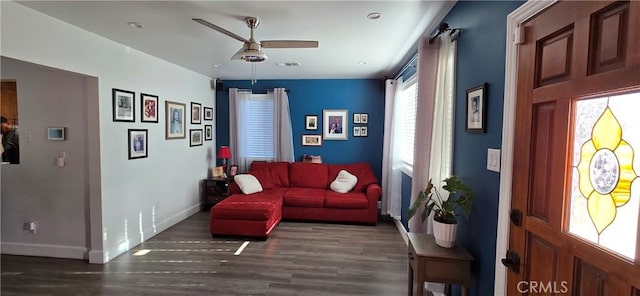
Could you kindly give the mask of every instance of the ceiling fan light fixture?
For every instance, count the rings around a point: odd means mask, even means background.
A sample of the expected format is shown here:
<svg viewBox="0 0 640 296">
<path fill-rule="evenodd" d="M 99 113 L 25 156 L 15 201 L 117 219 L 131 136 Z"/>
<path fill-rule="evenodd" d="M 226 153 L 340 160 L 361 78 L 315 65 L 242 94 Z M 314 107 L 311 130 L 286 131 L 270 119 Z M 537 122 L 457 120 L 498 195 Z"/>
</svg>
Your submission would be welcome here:
<svg viewBox="0 0 640 296">
<path fill-rule="evenodd" d="M 251 62 L 262 62 L 266 60 L 266 55 L 263 53 L 260 54 L 262 55 L 246 55 L 240 59 L 244 60 L 242 61 Z"/>
<path fill-rule="evenodd" d="M 255 42 L 246 42 L 243 46 L 239 51 L 235 53 L 231 60 L 242 60 L 248 62 L 261 62 L 265 61 L 268 57 L 265 53 L 261 51 L 261 47 L 259 43 Z"/>
<path fill-rule="evenodd" d="M 266 54 L 262 52 L 257 50 L 247 49 L 246 50 L 243 48 L 235 54 L 232 58 L 232 60 L 242 60 L 248 62 L 262 62 L 264 61 L 268 58 Z"/>
</svg>

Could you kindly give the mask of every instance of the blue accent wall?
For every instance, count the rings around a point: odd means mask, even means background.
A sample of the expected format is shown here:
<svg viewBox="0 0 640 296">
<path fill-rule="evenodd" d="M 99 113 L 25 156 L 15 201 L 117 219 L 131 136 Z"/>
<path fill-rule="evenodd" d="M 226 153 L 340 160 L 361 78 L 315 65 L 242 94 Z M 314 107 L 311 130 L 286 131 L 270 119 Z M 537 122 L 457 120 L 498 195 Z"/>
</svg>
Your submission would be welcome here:
<svg viewBox="0 0 640 296">
<path fill-rule="evenodd" d="M 224 80 L 222 89 L 216 89 L 216 137 L 218 146 L 229 144 L 229 101 L 228 88 L 236 88 L 251 89 L 259 91 L 280 87 L 288 89 L 293 134 L 295 157 L 295 161 L 301 161 L 304 154 L 321 155 L 325 163 L 335 164 L 340 163 L 368 162 L 371 166 L 379 181 L 381 180 L 384 119 L 384 81 L 379 79 L 306 79 L 304 80 L 259 80 L 254 86 L 247 80 Z M 348 109 L 348 140 L 323 140 L 321 147 L 302 146 L 302 135 L 309 134 L 322 135 L 322 115 L 324 109 Z M 368 113 L 369 117 L 368 125 L 359 124 L 356 126 L 368 126 L 368 137 L 353 137 L 353 113 Z M 319 130 L 305 131 L 305 115 L 318 115 L 319 123 Z"/>
<path fill-rule="evenodd" d="M 472 268 L 473 280 L 469 295 L 494 295 L 495 257 L 499 192 L 499 173 L 486 170 L 487 148 L 501 148 L 506 32 L 506 16 L 525 1 L 459 1 L 443 20 L 453 28 L 462 28 L 458 43 L 456 78 L 456 95 L 453 173 L 463 179 L 477 193 L 470 219 L 460 219 L 457 240 L 473 255 L 475 260 Z M 289 94 L 292 119 L 296 160 L 300 160 L 303 154 L 321 155 L 326 163 L 346 163 L 358 161 L 369 162 L 380 180 L 381 172 L 384 111 L 384 87 L 382 80 L 330 79 L 325 80 L 262 80 L 252 86 L 249 81 L 223 81 L 225 87 L 217 92 L 216 115 L 217 128 L 216 133 L 217 145 L 227 145 L 229 140 L 228 125 L 228 87 L 248 88 L 261 90 L 277 87 L 284 87 L 292 90 Z M 369 138 L 354 138 L 350 130 L 348 141 L 323 141 L 323 147 L 302 147 L 301 134 L 322 134 L 321 130 L 310 132 L 304 130 L 304 115 L 317 114 L 322 119 L 322 109 L 348 109 L 350 121 L 353 113 L 369 113 Z M 487 82 L 487 120 L 486 133 L 469 133 L 465 132 L 466 90 Z M 410 201 L 411 178 L 403 174 L 402 184 L 402 223 L 407 228 L 406 213 Z M 460 295 L 459 287 L 454 287 L 454 295 Z"/>
<path fill-rule="evenodd" d="M 504 87 L 506 22 L 507 15 L 523 3 L 511 1 L 459 1 L 444 19 L 452 28 L 462 28 L 457 49 L 455 126 L 454 137 L 454 154 L 453 173 L 466 182 L 474 191 L 476 195 L 470 219 L 460 219 L 458 230 L 457 239 L 473 256 L 475 260 L 472 268 L 473 280 L 469 295 L 494 295 L 495 259 L 500 178 L 499 173 L 486 170 L 487 148 L 501 148 Z M 487 82 L 487 118 L 486 133 L 469 133 L 465 132 L 466 90 Z"/>
</svg>

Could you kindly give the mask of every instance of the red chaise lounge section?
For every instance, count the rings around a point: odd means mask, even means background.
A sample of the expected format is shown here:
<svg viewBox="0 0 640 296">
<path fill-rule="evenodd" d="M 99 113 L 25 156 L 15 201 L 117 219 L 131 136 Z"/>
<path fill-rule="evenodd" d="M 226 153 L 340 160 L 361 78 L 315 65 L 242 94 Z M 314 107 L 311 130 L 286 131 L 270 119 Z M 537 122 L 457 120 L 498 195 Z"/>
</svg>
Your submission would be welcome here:
<svg viewBox="0 0 640 296">
<path fill-rule="evenodd" d="M 243 194 L 235 184 L 231 185 L 232 195 L 214 206 L 211 210 L 210 228 L 212 235 L 231 235 L 267 238 L 282 219 L 289 220 L 324 221 L 373 224 L 377 224 L 377 201 L 381 194 L 381 189 L 368 163 L 340 164 L 333 165 L 313 163 L 261 162 L 253 162 L 248 173 L 254 175 L 263 187 L 264 191 L 248 195 Z M 358 177 L 358 181 L 350 192 L 338 193 L 331 190 L 330 185 L 342 169 Z"/>
<path fill-rule="evenodd" d="M 282 200 L 281 196 L 284 189 L 279 188 L 277 189 L 271 189 L 250 195 L 238 194 L 225 199 L 211 208 L 211 215 L 210 230 L 212 234 L 225 235 L 233 235 L 255 237 L 268 237 L 271 232 L 280 221 L 282 217 Z"/>
</svg>

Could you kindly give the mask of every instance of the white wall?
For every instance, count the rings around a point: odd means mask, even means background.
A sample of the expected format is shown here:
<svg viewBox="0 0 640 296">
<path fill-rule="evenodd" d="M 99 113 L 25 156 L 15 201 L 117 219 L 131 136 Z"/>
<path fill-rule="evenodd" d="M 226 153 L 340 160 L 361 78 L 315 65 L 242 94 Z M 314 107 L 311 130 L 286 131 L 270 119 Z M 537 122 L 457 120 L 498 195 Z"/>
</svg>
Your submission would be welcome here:
<svg viewBox="0 0 640 296">
<path fill-rule="evenodd" d="M 93 171 L 89 168 L 88 192 L 90 202 L 91 240 L 90 262 L 104 262 L 111 259 L 199 210 L 198 181 L 206 176 L 207 162 L 207 149 L 215 150 L 215 140 L 206 142 L 203 146 L 189 147 L 189 139 L 165 140 L 164 119 L 164 104 L 166 100 L 185 103 L 188 109 L 191 102 L 201 103 L 203 107 L 214 107 L 214 93 L 211 89 L 209 78 L 75 27 L 12 2 L 2 1 L 1 6 L 1 54 L 4 56 L 97 77 L 98 101 L 94 109 L 89 101 L 88 112 L 96 110 L 99 117 L 99 139 L 89 139 L 88 148 L 89 159 L 94 154 L 99 153 L 99 169 Z M 136 123 L 129 123 L 112 121 L 112 87 L 136 92 Z M 127 149 L 127 132 L 130 128 L 149 129 L 148 158 L 128 160 Z M 160 96 L 159 123 L 141 123 L 139 97 L 141 92 Z M 191 128 L 204 129 L 204 124 L 192 125 L 187 122 L 187 130 Z"/>
<path fill-rule="evenodd" d="M 87 156 L 88 127 L 86 114 L 87 102 L 86 96 L 87 82 L 91 78 L 14 60 L 3 57 L 1 61 L 1 79 L 16 80 L 18 98 L 21 163 L 17 165 L 2 165 L 1 193 L 2 252 L 13 254 L 46 255 L 81 259 L 87 257 L 89 244 L 88 196 L 86 190 L 89 163 Z M 67 141 L 47 141 L 47 127 L 67 127 Z M 65 167 L 56 167 L 56 158 L 60 152 L 65 152 L 70 160 Z M 35 221 L 37 225 L 35 234 L 24 230 L 23 225 L 29 221 Z"/>
</svg>

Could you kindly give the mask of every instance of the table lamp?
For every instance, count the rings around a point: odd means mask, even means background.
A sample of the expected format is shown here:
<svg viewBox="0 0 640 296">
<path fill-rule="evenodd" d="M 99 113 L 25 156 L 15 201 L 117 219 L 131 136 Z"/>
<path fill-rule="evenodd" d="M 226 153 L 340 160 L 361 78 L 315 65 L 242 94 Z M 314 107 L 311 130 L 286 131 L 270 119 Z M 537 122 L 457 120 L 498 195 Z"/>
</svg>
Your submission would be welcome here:
<svg viewBox="0 0 640 296">
<path fill-rule="evenodd" d="M 231 155 L 230 150 L 228 146 L 220 146 L 217 156 L 218 159 L 222 159 L 224 173 L 227 174 L 227 159 L 231 158 Z"/>
</svg>

